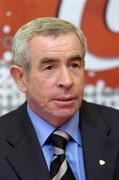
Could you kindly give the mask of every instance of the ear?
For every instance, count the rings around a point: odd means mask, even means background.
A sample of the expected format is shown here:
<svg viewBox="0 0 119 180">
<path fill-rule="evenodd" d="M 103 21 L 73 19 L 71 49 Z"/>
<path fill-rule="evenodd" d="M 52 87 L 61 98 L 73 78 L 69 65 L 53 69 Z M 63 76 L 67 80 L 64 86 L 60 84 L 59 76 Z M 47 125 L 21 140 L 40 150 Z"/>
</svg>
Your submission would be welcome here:
<svg viewBox="0 0 119 180">
<path fill-rule="evenodd" d="M 21 92 L 22 91 L 24 93 L 26 93 L 27 87 L 27 81 L 26 74 L 25 70 L 21 67 L 16 65 L 12 65 L 10 69 L 10 72 L 17 85 Z"/>
</svg>

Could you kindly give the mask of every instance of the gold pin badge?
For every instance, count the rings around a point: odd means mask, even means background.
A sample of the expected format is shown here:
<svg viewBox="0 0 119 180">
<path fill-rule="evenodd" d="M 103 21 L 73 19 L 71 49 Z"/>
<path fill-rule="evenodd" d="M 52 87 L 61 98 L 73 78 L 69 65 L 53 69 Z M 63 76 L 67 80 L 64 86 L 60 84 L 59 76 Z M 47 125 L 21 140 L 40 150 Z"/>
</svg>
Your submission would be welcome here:
<svg viewBox="0 0 119 180">
<path fill-rule="evenodd" d="M 103 166 L 106 162 L 103 160 L 99 160 L 99 164 Z"/>
</svg>

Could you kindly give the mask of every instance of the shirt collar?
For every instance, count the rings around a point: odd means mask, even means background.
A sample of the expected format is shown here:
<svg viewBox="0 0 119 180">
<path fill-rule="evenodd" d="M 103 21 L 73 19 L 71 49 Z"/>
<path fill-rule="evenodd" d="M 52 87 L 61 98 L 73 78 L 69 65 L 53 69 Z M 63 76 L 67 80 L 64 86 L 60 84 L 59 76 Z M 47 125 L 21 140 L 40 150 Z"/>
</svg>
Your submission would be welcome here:
<svg viewBox="0 0 119 180">
<path fill-rule="evenodd" d="M 74 141 L 76 141 L 81 147 L 81 136 L 80 132 L 79 119 L 79 114 L 80 114 L 79 110 L 77 111 L 76 112 L 72 117 L 72 118 L 69 119 L 66 123 L 62 125 L 60 129 L 64 130 L 66 132 L 71 136 Z"/>
<path fill-rule="evenodd" d="M 43 119 L 33 112 L 29 106 L 27 106 L 27 110 L 31 121 L 33 125 L 35 131 L 37 135 L 39 141 L 41 145 L 42 147 L 46 141 L 51 134 L 56 128 Z M 58 129 L 64 130 L 66 132 L 71 136 L 73 140 L 77 142 L 80 146 L 82 145 L 81 142 L 81 138 L 79 126 L 79 111 L 78 111 L 73 115 L 74 116 L 70 119 L 64 124 L 60 127 Z"/>
</svg>

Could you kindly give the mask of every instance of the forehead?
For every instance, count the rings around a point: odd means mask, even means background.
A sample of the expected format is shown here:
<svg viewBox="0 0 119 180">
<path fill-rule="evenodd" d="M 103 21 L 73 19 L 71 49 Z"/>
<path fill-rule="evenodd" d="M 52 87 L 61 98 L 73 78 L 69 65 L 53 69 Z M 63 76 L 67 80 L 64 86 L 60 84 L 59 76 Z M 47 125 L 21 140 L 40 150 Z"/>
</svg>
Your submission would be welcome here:
<svg viewBox="0 0 119 180">
<path fill-rule="evenodd" d="M 57 36 L 36 36 L 32 38 L 29 44 L 29 49 L 30 57 L 33 58 L 41 58 L 45 56 L 57 56 L 62 55 L 69 56 L 73 53 L 79 53 L 82 57 L 82 50 L 80 42 L 77 36 L 73 33 L 70 33 L 62 35 L 55 37 Z"/>
</svg>

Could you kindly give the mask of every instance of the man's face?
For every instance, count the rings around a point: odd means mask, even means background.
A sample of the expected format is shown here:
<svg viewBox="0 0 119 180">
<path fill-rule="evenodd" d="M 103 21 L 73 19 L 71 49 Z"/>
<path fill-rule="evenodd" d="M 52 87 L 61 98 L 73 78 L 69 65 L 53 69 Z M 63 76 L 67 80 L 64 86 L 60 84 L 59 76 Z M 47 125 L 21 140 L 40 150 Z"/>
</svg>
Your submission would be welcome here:
<svg viewBox="0 0 119 180">
<path fill-rule="evenodd" d="M 31 107 L 34 112 L 47 121 L 55 126 L 59 126 L 69 119 L 75 112 L 80 106 L 82 101 L 83 96 L 84 84 L 84 61 L 82 58 L 82 53 L 81 46 L 79 40 L 76 35 L 72 33 L 68 33 L 67 35 L 62 35 L 58 37 L 50 36 L 45 37 L 41 36 L 37 36 L 33 38 L 30 42 L 29 49 L 31 70 L 26 78 L 26 93 L 28 105 Z"/>
</svg>

